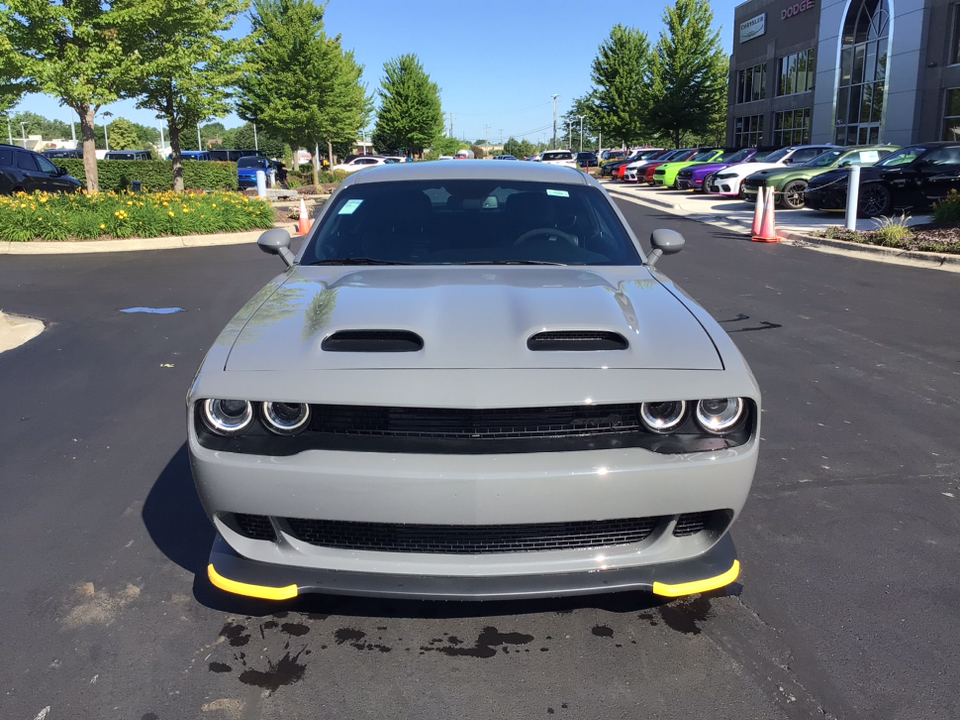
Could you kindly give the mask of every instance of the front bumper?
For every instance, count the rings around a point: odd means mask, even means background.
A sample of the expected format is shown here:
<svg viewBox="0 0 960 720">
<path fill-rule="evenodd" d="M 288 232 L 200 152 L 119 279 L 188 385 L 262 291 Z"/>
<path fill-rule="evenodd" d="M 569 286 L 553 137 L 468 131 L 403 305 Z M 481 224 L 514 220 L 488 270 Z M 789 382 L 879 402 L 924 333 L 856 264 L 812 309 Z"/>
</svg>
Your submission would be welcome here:
<svg viewBox="0 0 960 720">
<path fill-rule="evenodd" d="M 702 184 L 702 180 L 697 180 L 689 178 L 678 178 L 676 182 L 678 189 L 684 190 L 699 189 Z"/>
<path fill-rule="evenodd" d="M 310 593 L 412 599 L 459 600 L 491 600 L 569 596 L 636 590 L 643 590 L 667 597 L 677 597 L 704 592 L 729 585 L 737 579 L 740 569 L 732 539 L 727 533 L 705 553 L 684 561 L 663 565 L 651 565 L 619 569 L 599 569 L 583 572 L 512 576 L 475 577 L 467 576 L 403 575 L 387 573 L 370 573 L 290 567 L 251 560 L 237 554 L 218 533 L 211 550 L 208 567 L 208 577 L 215 586 L 228 592 L 262 599 L 283 600 Z"/>
<path fill-rule="evenodd" d="M 755 201 L 760 189 L 765 186 L 749 186 L 744 183 L 741 187 L 743 195 L 745 199 L 751 201 Z"/>
<path fill-rule="evenodd" d="M 808 186 L 804 193 L 804 202 L 807 207 L 812 209 L 829 210 L 845 210 L 846 206 L 847 198 L 846 186 L 841 186 L 839 190 L 832 187 L 821 189 Z"/>
</svg>

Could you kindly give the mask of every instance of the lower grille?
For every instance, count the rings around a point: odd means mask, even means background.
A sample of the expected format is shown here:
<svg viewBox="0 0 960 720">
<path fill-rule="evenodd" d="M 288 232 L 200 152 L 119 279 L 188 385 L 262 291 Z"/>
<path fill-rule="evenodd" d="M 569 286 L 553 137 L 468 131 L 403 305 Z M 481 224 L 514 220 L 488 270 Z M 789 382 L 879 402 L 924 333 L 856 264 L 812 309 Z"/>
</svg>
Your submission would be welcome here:
<svg viewBox="0 0 960 720">
<path fill-rule="evenodd" d="M 251 539 L 272 541 L 276 540 L 275 532 L 272 524 L 267 516 L 235 513 L 234 518 L 241 534 Z"/>
<path fill-rule="evenodd" d="M 700 512 L 681 514 L 678 518 L 673 533 L 675 537 L 683 537 L 693 535 L 702 531 L 710 519 L 712 512 Z"/>
<path fill-rule="evenodd" d="M 638 543 L 646 539 L 663 518 L 649 517 L 628 519 L 513 525 L 465 526 L 399 524 L 296 519 L 286 519 L 292 534 L 299 539 L 312 545 L 342 549 L 387 552 L 461 554 L 505 553 L 596 548 Z"/>
</svg>

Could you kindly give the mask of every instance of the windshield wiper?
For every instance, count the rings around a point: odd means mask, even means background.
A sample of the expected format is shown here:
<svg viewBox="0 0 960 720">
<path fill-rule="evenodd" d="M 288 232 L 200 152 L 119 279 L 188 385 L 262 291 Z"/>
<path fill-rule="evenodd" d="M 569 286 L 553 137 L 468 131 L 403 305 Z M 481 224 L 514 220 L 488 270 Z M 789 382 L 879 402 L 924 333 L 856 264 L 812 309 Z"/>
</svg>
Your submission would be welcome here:
<svg viewBox="0 0 960 720">
<path fill-rule="evenodd" d="M 462 263 L 465 265 L 536 265 L 557 266 L 582 265 L 585 263 L 568 263 L 532 260 L 493 260 L 489 261 L 469 261 Z"/>
<path fill-rule="evenodd" d="M 341 258 L 320 260 L 309 263 L 309 265 L 340 265 L 344 266 L 361 265 L 408 265 L 413 264 L 408 262 L 381 260 L 370 258 L 361 257 L 359 258 Z"/>
</svg>

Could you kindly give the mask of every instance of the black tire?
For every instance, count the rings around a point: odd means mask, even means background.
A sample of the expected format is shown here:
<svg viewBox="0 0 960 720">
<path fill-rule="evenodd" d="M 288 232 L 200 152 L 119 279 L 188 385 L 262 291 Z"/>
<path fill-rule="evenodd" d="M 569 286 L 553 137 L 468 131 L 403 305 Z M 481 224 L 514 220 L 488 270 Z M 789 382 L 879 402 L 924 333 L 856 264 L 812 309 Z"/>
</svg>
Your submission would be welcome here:
<svg viewBox="0 0 960 720">
<path fill-rule="evenodd" d="M 712 183 L 716 173 L 710 173 L 704 177 L 699 191 L 700 192 L 706 195 L 709 191 L 709 187 Z"/>
<path fill-rule="evenodd" d="M 748 201 L 745 190 L 741 181 L 740 187 L 738 193 L 738 198 L 743 201 Z"/>
<path fill-rule="evenodd" d="M 861 217 L 872 218 L 880 216 L 889 215 L 892 209 L 892 197 L 890 191 L 884 185 L 873 183 L 861 186 L 858 201 L 858 213 Z"/>
<path fill-rule="evenodd" d="M 804 197 L 803 195 L 808 183 L 802 180 L 796 180 L 790 182 L 785 186 L 778 199 L 778 203 L 782 209 L 802 209 L 805 205 Z"/>
</svg>

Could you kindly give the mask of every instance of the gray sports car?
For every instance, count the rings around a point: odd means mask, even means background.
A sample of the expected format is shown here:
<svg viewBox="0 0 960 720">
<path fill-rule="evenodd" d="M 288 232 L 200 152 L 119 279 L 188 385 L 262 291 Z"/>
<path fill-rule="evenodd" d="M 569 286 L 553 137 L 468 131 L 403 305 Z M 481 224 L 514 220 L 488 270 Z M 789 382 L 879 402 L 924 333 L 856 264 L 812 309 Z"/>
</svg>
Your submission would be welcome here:
<svg viewBox="0 0 960 720">
<path fill-rule="evenodd" d="M 326 204 L 295 257 L 286 230 L 269 230 L 258 241 L 263 251 L 280 256 L 287 267 L 240 310 L 212 346 L 187 394 L 189 452 L 199 495 L 217 531 L 207 571 L 214 586 L 241 595 L 280 600 L 311 592 L 417 598 L 482 599 L 554 596 L 640 589 L 671 597 L 727 586 L 738 577 L 739 565 L 729 533 L 753 481 L 759 445 L 760 393 L 751 372 L 730 338 L 700 306 L 653 267 L 659 256 L 681 250 L 684 238 L 672 230 L 656 230 L 647 254 L 614 203 L 595 180 L 575 169 L 520 162 L 409 163 L 373 168 L 347 178 Z"/>
</svg>

